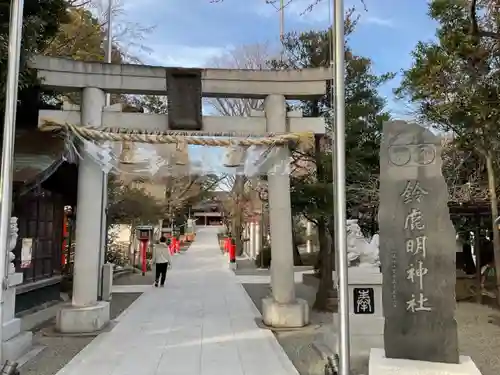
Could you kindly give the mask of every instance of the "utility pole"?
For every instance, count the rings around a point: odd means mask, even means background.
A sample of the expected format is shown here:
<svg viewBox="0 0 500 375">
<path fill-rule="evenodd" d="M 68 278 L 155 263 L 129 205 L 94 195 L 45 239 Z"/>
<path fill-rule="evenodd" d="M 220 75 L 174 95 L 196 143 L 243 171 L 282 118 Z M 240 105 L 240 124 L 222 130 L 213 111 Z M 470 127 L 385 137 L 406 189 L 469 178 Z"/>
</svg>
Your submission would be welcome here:
<svg viewBox="0 0 500 375">
<path fill-rule="evenodd" d="M 285 19 L 284 0 L 280 0 L 280 9 L 279 7 L 280 15 L 280 33 L 281 53 L 281 61 L 283 61 L 284 55 L 284 47 L 285 23 Z"/>
<path fill-rule="evenodd" d="M 105 60 L 108 64 L 112 62 L 112 28 L 111 24 L 112 20 L 112 1 L 114 0 L 108 0 L 107 21 L 107 27 L 105 53 Z M 108 92 L 106 95 L 106 104 L 108 107 L 111 103 L 111 96 Z"/>
<path fill-rule="evenodd" d="M 334 110 L 334 126 L 331 134 L 334 144 L 332 155 L 333 169 L 334 193 L 335 235 L 335 248 L 338 254 L 337 280 L 339 299 L 339 309 L 338 346 L 340 350 L 339 357 L 339 375 L 350 375 L 349 309 L 347 242 L 346 231 L 346 196 L 345 155 L 345 79 L 344 74 L 345 64 L 344 9 L 343 0 L 332 0 L 331 7 L 333 13 L 332 22 L 331 51 L 333 84 L 331 90 L 331 103 Z"/>
<path fill-rule="evenodd" d="M 6 260 L 9 254 L 10 230 L 10 222 L 12 206 L 12 192 L 15 136 L 17 104 L 19 72 L 20 66 L 21 45 L 23 16 L 24 0 L 11 0 L 9 31 L 8 50 L 8 61 L 7 76 L 5 92 L 4 126 L 3 130 L 2 151 L 0 179 L 0 197 L 1 201 L 0 212 L 0 249 L 4 252 L 0 256 L 0 279 L 2 284 L 0 288 L 0 344 L 3 336 L 3 328 L 4 304 L 5 292 L 8 287 L 8 272 L 9 262 Z M 0 345 L 0 363 L 4 363 L 2 345 Z"/>
<path fill-rule="evenodd" d="M 102 281 L 103 277 L 102 272 L 106 257 L 107 243 L 107 207 L 108 175 L 106 172 L 102 172 L 103 175 L 102 180 L 102 195 L 103 197 L 101 209 L 101 240 L 100 251 L 99 274 L 100 276 L 98 282 L 98 296 L 102 298 Z M 108 8 L 106 16 L 107 18 L 106 43 L 104 47 L 105 53 L 105 62 L 111 63 L 112 49 L 112 29 L 111 25 L 112 17 L 112 0 L 108 0 Z M 105 102 L 106 106 L 111 106 L 111 95 L 107 93 Z"/>
<path fill-rule="evenodd" d="M 283 42 L 284 36 L 285 19 L 284 4 L 284 0 L 280 0 L 280 41 Z"/>
</svg>

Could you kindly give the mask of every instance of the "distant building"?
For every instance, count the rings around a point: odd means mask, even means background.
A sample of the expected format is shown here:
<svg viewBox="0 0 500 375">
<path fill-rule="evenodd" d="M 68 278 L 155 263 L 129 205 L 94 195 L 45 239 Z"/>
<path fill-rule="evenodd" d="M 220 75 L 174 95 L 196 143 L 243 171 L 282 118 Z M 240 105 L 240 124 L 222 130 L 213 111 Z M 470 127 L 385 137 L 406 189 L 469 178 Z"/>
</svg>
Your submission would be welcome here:
<svg viewBox="0 0 500 375">
<path fill-rule="evenodd" d="M 223 202 L 228 198 L 230 193 L 225 191 L 214 191 L 216 192 L 209 193 L 209 197 L 203 201 L 196 205 L 191 208 L 191 216 L 196 219 L 197 226 L 221 225 L 224 219 L 224 215 Z"/>
</svg>

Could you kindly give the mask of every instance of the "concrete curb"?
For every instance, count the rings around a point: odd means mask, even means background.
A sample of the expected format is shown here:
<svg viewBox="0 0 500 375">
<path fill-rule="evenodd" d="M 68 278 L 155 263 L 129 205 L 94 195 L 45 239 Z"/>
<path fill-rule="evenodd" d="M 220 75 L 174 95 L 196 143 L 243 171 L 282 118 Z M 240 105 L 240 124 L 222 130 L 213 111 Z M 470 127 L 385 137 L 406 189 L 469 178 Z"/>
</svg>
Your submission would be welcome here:
<svg viewBox="0 0 500 375">
<path fill-rule="evenodd" d="M 129 274 L 133 273 L 134 270 L 132 269 L 125 269 L 121 270 L 118 271 L 114 272 L 113 273 L 113 280 L 117 279 Z"/>
<path fill-rule="evenodd" d="M 114 320 L 110 320 L 110 322 L 104 326 L 101 330 L 93 332 L 83 333 L 62 333 L 55 330 L 54 326 L 43 328 L 41 331 L 43 336 L 50 337 L 95 337 L 103 333 L 109 332 L 116 326 L 116 322 Z"/>
</svg>

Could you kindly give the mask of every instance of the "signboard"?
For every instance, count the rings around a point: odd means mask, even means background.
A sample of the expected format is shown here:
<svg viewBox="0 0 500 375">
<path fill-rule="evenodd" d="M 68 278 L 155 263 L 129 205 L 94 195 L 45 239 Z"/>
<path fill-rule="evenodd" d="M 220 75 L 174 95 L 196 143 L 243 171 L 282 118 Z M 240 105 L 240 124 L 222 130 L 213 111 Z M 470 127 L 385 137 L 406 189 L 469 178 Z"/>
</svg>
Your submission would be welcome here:
<svg viewBox="0 0 500 375">
<path fill-rule="evenodd" d="M 31 238 L 23 238 L 22 240 L 21 255 L 21 268 L 29 268 L 31 265 L 32 259 L 32 255 L 33 239 Z"/>
<path fill-rule="evenodd" d="M 374 314 L 375 310 L 374 299 L 374 288 L 353 288 L 354 314 Z"/>
</svg>

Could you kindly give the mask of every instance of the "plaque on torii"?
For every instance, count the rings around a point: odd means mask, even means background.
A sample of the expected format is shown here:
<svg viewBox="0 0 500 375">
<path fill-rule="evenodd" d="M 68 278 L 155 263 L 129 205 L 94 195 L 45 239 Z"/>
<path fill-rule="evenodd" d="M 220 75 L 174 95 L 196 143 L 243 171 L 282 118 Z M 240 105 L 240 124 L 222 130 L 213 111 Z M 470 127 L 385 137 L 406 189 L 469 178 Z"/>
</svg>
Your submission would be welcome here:
<svg viewBox="0 0 500 375">
<path fill-rule="evenodd" d="M 202 114 L 202 70 L 193 68 L 166 68 L 167 92 L 168 116 L 168 126 L 170 130 L 189 131 L 201 131 L 203 127 Z"/>
</svg>

